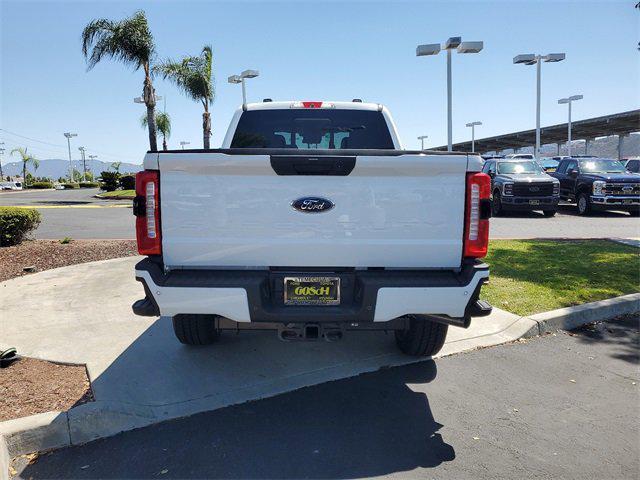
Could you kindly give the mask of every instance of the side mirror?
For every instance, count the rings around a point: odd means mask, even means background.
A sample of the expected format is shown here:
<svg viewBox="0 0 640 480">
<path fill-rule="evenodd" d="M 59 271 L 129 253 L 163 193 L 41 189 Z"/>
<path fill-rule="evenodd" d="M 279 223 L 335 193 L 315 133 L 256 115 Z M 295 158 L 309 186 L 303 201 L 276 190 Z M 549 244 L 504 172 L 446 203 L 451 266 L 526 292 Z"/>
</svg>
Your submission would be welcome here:
<svg viewBox="0 0 640 480">
<path fill-rule="evenodd" d="M 569 173 L 567 174 L 573 178 L 576 178 L 578 175 L 578 171 L 574 169 L 569 169 L 567 173 Z"/>
</svg>

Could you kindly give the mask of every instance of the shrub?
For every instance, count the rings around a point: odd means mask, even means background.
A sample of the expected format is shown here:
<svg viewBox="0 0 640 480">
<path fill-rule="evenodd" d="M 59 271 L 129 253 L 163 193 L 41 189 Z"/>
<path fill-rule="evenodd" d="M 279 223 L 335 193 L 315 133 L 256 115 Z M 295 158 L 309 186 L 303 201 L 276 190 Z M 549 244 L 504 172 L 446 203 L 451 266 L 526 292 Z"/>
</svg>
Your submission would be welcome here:
<svg viewBox="0 0 640 480">
<path fill-rule="evenodd" d="M 65 188 L 63 189 L 77 189 L 79 188 L 79 184 L 77 183 L 64 183 L 61 185 Z"/>
<path fill-rule="evenodd" d="M 50 182 L 44 182 L 40 181 L 42 182 L 36 182 L 30 185 L 29 184 L 29 188 L 36 189 L 49 189 L 53 188 L 53 184 Z"/>
<path fill-rule="evenodd" d="M 34 209 L 15 207 L 0 207 L 0 246 L 8 246 L 20 244 L 30 231 L 35 229 L 40 224 L 41 218 L 40 213 Z"/>
<path fill-rule="evenodd" d="M 100 175 L 100 188 L 105 191 L 114 191 L 118 188 L 120 175 L 118 172 L 103 171 Z"/>
<path fill-rule="evenodd" d="M 66 245 L 64 244 L 69 244 L 73 241 L 72 238 L 67 236 L 60 240 L 59 241 L 61 244 Z"/>
<path fill-rule="evenodd" d="M 126 175 L 121 177 L 119 183 L 123 190 L 134 190 L 135 188 L 135 176 L 131 175 Z"/>
<path fill-rule="evenodd" d="M 79 185 L 80 188 L 95 188 L 99 187 L 99 184 L 95 182 L 80 182 Z"/>
</svg>

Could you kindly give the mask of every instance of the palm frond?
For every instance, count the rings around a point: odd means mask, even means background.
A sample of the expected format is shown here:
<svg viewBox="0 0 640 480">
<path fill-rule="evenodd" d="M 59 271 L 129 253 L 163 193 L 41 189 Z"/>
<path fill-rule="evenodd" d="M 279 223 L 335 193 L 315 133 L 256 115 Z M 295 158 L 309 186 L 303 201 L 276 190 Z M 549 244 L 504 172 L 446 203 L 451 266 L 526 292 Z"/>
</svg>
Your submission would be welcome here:
<svg viewBox="0 0 640 480">
<path fill-rule="evenodd" d="M 89 23 L 82 32 L 82 51 L 87 61 L 87 67 L 89 71 L 104 58 L 110 58 L 123 63 L 133 65 L 136 70 L 144 65 L 148 65 L 155 51 L 153 37 L 149 29 L 147 20 L 143 11 L 138 11 L 132 16 L 119 21 L 114 21 L 107 19 L 96 19 Z"/>
<path fill-rule="evenodd" d="M 158 64 L 154 67 L 154 72 L 171 81 L 191 99 L 205 103 L 212 104 L 214 93 L 212 78 L 212 47 L 207 45 L 203 48 L 202 53 L 198 56 L 187 56 L 178 61 L 168 59 Z"/>
<path fill-rule="evenodd" d="M 171 120 L 169 114 L 165 112 L 158 112 L 155 116 L 156 124 L 156 128 L 157 132 L 161 133 L 165 137 L 169 138 L 171 131 Z M 140 117 L 140 122 L 141 128 L 146 128 L 148 125 L 148 118 L 145 114 Z"/>
</svg>

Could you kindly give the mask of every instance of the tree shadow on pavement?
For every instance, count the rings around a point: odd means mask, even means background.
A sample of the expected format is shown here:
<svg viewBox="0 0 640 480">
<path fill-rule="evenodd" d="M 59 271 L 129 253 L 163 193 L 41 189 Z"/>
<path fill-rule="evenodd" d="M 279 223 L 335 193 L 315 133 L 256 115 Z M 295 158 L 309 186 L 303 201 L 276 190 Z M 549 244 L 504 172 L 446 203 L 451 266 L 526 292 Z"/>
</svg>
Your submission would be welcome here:
<svg viewBox="0 0 640 480">
<path fill-rule="evenodd" d="M 438 432 L 442 425 L 435 421 L 426 394 L 412 391 L 411 384 L 426 384 L 436 378 L 436 363 L 430 360 L 406 366 L 393 368 L 302 389 L 270 398 L 230 407 L 129 432 L 81 446 L 68 448 L 43 457 L 22 471 L 22 478 L 312 478 L 360 478 L 410 471 L 420 467 L 434 467 L 456 458 L 453 447 L 445 442 Z"/>
<path fill-rule="evenodd" d="M 616 352 L 610 356 L 614 358 L 635 364 L 640 364 L 640 314 L 633 314 L 619 317 L 610 321 L 586 325 L 571 332 L 579 337 L 580 341 L 588 345 L 595 343 L 604 343 L 616 346 Z"/>
</svg>

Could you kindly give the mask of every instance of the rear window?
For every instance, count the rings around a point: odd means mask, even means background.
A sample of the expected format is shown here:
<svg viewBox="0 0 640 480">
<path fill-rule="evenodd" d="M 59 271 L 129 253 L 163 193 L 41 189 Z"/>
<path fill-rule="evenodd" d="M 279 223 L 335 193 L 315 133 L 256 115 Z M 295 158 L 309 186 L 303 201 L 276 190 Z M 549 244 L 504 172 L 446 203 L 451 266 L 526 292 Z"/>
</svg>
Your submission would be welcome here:
<svg viewBox="0 0 640 480">
<path fill-rule="evenodd" d="M 322 109 L 284 109 L 280 110 L 261 110 L 247 111 L 242 113 L 231 144 L 231 148 L 280 148 L 303 149 L 394 149 L 393 143 L 385 120 L 381 112 L 360 110 Z"/>
</svg>

